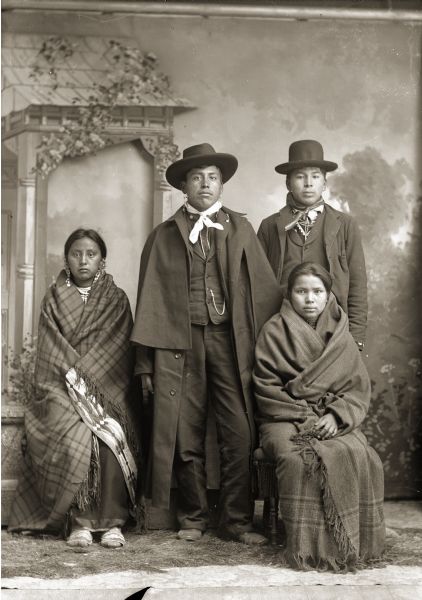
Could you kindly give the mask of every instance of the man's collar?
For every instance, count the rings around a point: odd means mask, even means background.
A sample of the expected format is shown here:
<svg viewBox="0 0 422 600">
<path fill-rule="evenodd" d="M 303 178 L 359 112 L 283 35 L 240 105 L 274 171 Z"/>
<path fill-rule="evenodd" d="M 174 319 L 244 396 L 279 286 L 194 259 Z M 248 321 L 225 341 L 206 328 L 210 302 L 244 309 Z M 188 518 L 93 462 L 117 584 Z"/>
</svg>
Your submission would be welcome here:
<svg viewBox="0 0 422 600">
<path fill-rule="evenodd" d="M 300 208 L 290 207 L 292 214 L 296 214 L 299 212 L 304 212 L 308 213 L 312 211 L 314 211 L 318 213 L 322 213 L 324 210 L 325 203 L 322 199 L 322 203 L 317 205 L 314 207 L 308 207 Z"/>
</svg>

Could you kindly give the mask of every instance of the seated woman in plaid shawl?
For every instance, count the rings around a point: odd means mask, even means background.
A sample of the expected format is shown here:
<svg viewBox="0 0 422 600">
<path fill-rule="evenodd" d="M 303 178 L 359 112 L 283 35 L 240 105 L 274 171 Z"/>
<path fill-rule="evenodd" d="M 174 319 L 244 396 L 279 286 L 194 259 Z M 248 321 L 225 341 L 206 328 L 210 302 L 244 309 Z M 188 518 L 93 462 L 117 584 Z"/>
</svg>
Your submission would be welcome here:
<svg viewBox="0 0 422 600">
<path fill-rule="evenodd" d="M 130 507 L 134 509 L 137 474 L 137 447 L 131 398 L 131 377 L 133 365 L 129 336 L 132 328 L 132 315 L 126 294 L 114 284 L 112 276 L 105 273 L 106 246 L 99 234 L 92 230 L 78 229 L 71 234 L 65 244 L 65 269 L 59 275 L 57 281 L 47 292 L 42 304 L 38 335 L 37 358 L 35 373 L 36 397 L 26 410 L 25 419 L 26 448 L 23 473 L 19 483 L 9 525 L 9 530 L 59 530 L 66 525 L 72 529 L 67 542 L 70 546 L 87 546 L 93 542 L 92 532 L 101 531 L 101 545 L 108 547 L 118 547 L 126 543 L 120 529 L 127 522 Z"/>
<path fill-rule="evenodd" d="M 381 555 L 384 546 L 385 530 L 383 514 L 383 468 L 377 453 L 369 446 L 360 426 L 368 411 L 371 390 L 369 377 L 348 327 L 347 317 L 331 292 L 331 276 L 324 268 L 313 263 L 302 263 L 293 269 L 288 279 L 288 299 L 284 299 L 280 312 L 265 324 L 257 341 L 254 380 L 260 426 L 261 444 L 265 453 L 275 461 L 278 481 L 280 509 L 286 532 L 286 558 L 293 567 L 304 569 L 320 569 L 349 570 Z"/>
</svg>

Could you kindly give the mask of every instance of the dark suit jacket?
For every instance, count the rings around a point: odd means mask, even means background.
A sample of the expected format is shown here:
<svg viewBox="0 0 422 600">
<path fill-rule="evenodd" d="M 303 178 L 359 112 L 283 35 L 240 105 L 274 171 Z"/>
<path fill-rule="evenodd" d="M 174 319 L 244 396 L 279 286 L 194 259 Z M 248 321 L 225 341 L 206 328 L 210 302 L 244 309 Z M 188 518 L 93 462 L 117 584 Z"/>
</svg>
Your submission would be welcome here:
<svg viewBox="0 0 422 600">
<path fill-rule="evenodd" d="M 356 342 L 365 342 L 367 315 L 367 281 L 364 255 L 359 231 L 356 223 L 352 217 L 325 204 L 326 213 L 323 234 L 324 244 L 330 272 L 333 278 L 333 286 L 332 290 L 341 306 L 348 316 L 349 320 L 350 330 Z M 263 220 L 258 231 L 258 236 L 277 279 L 280 283 L 285 256 L 286 236 L 285 226 L 292 220 L 291 210 L 286 206 L 278 212 Z"/>
</svg>

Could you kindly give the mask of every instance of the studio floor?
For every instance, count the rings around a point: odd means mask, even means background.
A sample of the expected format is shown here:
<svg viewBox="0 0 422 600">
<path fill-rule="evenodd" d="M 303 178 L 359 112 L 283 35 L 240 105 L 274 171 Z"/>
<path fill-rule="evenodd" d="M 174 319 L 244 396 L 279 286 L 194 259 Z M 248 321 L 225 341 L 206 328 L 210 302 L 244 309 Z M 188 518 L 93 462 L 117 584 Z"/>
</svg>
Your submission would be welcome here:
<svg viewBox="0 0 422 600">
<path fill-rule="evenodd" d="M 290 569 L 282 561 L 282 548 L 275 546 L 252 548 L 233 542 L 223 542 L 211 531 L 204 536 L 200 542 L 193 544 L 177 540 L 174 531 L 163 530 L 151 531 L 144 535 L 128 533 L 126 546 L 117 550 L 107 550 L 95 543 L 87 549 L 76 551 L 66 546 L 62 539 L 49 536 L 18 536 L 2 531 L 2 595 L 4 600 L 50 600 L 58 598 L 62 600 L 96 599 L 121 600 L 135 594 L 134 598 L 141 598 L 140 590 L 147 588 L 144 599 L 182 600 L 247 600 L 251 599 L 316 600 L 358 599 L 363 600 L 416 600 L 422 597 L 422 502 L 385 502 L 385 512 L 388 531 L 387 549 L 382 562 L 360 572 L 347 574 L 321 573 L 315 571 L 301 572 Z"/>
</svg>

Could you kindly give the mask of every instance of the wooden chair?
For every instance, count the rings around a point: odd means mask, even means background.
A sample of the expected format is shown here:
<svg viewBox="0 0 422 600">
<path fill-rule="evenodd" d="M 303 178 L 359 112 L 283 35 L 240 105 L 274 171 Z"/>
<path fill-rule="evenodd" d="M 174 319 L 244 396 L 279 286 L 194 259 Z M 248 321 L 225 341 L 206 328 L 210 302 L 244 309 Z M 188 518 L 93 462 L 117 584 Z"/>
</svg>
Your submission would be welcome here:
<svg viewBox="0 0 422 600">
<path fill-rule="evenodd" d="M 266 535 L 269 539 L 271 544 L 276 544 L 278 531 L 278 488 L 275 463 L 265 455 L 263 449 L 259 447 L 253 452 L 252 487 L 255 499 L 264 501 L 264 510 L 263 514 L 264 530 Z"/>
</svg>

